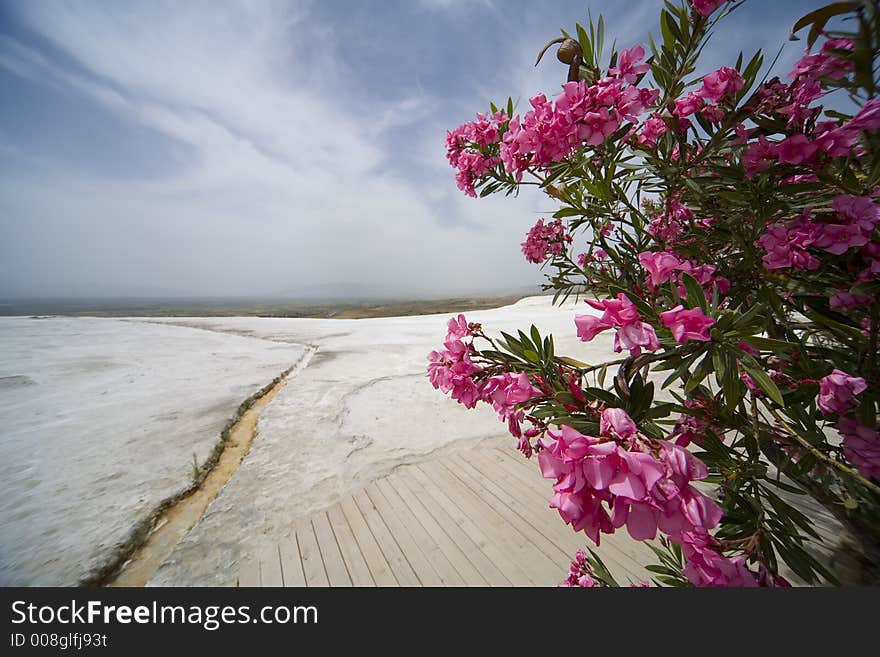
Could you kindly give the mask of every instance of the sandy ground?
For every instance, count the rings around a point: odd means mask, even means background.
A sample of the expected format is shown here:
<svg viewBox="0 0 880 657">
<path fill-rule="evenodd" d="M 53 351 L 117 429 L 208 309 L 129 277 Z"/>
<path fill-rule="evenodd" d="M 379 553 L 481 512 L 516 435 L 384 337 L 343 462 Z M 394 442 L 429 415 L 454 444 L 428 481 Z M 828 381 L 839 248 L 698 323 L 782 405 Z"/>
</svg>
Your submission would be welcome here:
<svg viewBox="0 0 880 657">
<path fill-rule="evenodd" d="M 75 318 L 0 318 L 0 585 L 74 585 L 101 564 L 113 547 L 126 539 L 133 526 L 165 498 L 186 487 L 191 480 L 193 453 L 201 464 L 240 403 L 302 357 L 303 346 L 194 329 L 111 319 Z"/>
</svg>

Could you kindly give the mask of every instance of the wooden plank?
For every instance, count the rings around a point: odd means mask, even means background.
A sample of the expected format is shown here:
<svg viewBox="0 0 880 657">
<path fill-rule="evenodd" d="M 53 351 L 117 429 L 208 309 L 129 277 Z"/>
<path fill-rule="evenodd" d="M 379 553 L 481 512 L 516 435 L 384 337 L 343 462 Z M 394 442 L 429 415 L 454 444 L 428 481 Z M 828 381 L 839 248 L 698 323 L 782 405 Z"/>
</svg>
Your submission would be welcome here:
<svg viewBox="0 0 880 657">
<path fill-rule="evenodd" d="M 473 541 L 483 554 L 487 557 L 494 567 L 491 571 L 483 573 L 493 586 L 527 586 L 535 583 L 510 556 L 513 546 L 505 540 L 505 531 L 493 532 L 474 505 L 467 503 L 462 504 L 461 497 L 455 496 L 458 500 L 453 500 L 454 493 L 448 486 L 444 491 L 432 480 L 437 477 L 435 462 L 411 467 L 409 472 L 467 536 Z"/>
<path fill-rule="evenodd" d="M 530 477 L 527 469 L 514 462 L 515 455 L 508 455 L 496 449 L 472 454 L 471 463 L 486 476 L 495 481 L 508 492 L 524 499 L 531 498 L 547 510 L 541 514 L 547 536 L 561 545 L 560 540 L 568 544 L 572 560 L 576 550 L 588 545 L 597 552 L 619 579 L 626 577 L 633 581 L 643 581 L 650 578 L 650 574 L 644 569 L 645 565 L 656 562 L 656 557 L 647 546 L 632 540 L 626 533 L 619 535 L 602 535 L 602 545 L 597 547 L 581 533 L 575 533 L 563 524 L 556 511 L 549 508 L 548 501 L 552 493 L 549 480 L 543 480 L 540 476 Z M 556 529 L 546 525 L 549 520 Z"/>
<path fill-rule="evenodd" d="M 279 553 L 283 579 L 285 587 L 306 587 L 306 582 L 296 537 L 294 533 L 288 538 L 283 538 L 279 543 Z"/>
<path fill-rule="evenodd" d="M 416 542 L 405 523 L 401 522 L 396 512 L 376 484 L 372 482 L 365 489 L 366 494 L 377 510 L 406 557 L 421 585 L 434 587 L 442 585 L 442 580 Z M 411 524 L 417 521 L 411 519 Z"/>
<path fill-rule="evenodd" d="M 347 496 L 340 503 L 344 514 L 354 535 L 370 571 L 373 579 L 378 586 L 394 586 L 398 584 L 392 570 L 352 497 Z"/>
<path fill-rule="evenodd" d="M 307 586 L 312 587 L 324 587 L 329 586 L 329 581 L 324 567 L 316 537 L 311 523 L 308 518 L 298 520 L 295 524 L 297 540 L 299 546 L 302 564 Z"/>
<path fill-rule="evenodd" d="M 569 557 L 567 546 L 561 546 L 547 537 L 541 529 L 544 523 L 534 522 L 534 509 L 526 510 L 522 499 L 514 497 L 484 477 L 467 461 L 453 457 L 446 460 L 444 466 L 450 474 L 460 480 L 478 496 L 482 501 L 497 511 L 505 520 L 513 525 L 545 554 L 551 559 L 563 561 Z"/>
<path fill-rule="evenodd" d="M 446 459 L 442 459 L 430 464 L 435 480 L 456 504 L 472 517 L 477 526 L 484 527 L 491 540 L 496 541 L 503 553 L 513 565 L 505 568 L 505 572 L 514 585 L 525 585 L 534 584 L 542 586 L 556 585 L 560 578 L 560 561 L 555 555 L 555 550 L 549 554 L 529 540 L 529 532 L 522 532 L 520 524 L 511 521 L 510 512 L 506 515 L 499 513 L 491 502 L 493 496 L 487 493 L 483 495 L 478 494 L 450 472 L 445 466 Z M 517 576 L 517 570 L 526 577 L 526 582 Z M 500 566 L 502 562 L 496 561 Z"/>
<path fill-rule="evenodd" d="M 326 513 L 320 512 L 315 514 L 311 518 L 330 586 L 351 586 L 352 582 Z"/>
<path fill-rule="evenodd" d="M 631 569 L 640 581 L 650 578 L 650 574 L 644 569 L 645 565 L 657 562 L 657 557 L 650 549 L 645 542 L 633 540 L 624 529 L 612 535 L 603 535 L 603 543 L 607 544 L 607 548 L 617 552 L 630 562 Z M 517 458 L 517 454 L 511 450 L 495 450 L 501 456 L 501 462 L 507 462 L 509 466 L 521 465 L 526 476 L 540 483 L 550 483 L 550 481 L 541 477 L 536 464 L 530 468 L 528 463 L 522 463 L 525 459 Z M 711 490 L 703 490 L 706 494 L 711 494 Z"/>
<path fill-rule="evenodd" d="M 574 532 L 563 524 L 556 511 L 547 507 L 547 498 L 524 486 L 515 478 L 503 476 L 504 472 L 499 470 L 495 461 L 484 461 L 481 454 L 471 453 L 466 456 L 458 455 L 453 456 L 462 472 L 466 473 L 501 499 L 516 513 L 526 520 L 539 532 L 559 547 L 564 555 L 560 561 L 562 566 L 574 558 L 576 550 L 583 549 L 588 540 L 584 535 Z M 625 574 L 633 578 L 639 578 L 637 572 L 631 570 L 631 563 L 616 552 L 605 549 L 597 549 L 615 576 Z"/>
<path fill-rule="evenodd" d="M 478 574 L 478 578 L 474 579 L 462 574 L 466 581 L 472 581 L 480 585 L 497 585 L 506 579 L 503 574 L 479 548 L 461 529 L 438 504 L 434 499 L 429 496 L 413 477 L 407 466 L 399 469 L 395 474 L 397 478 L 408 491 L 409 495 L 407 502 L 422 505 L 424 512 L 428 513 L 465 557 L 465 559 Z M 457 563 L 456 568 L 461 572 Z M 509 581 L 504 585 L 509 586 Z"/>
<path fill-rule="evenodd" d="M 346 519 L 339 503 L 327 510 L 328 517 L 353 585 L 357 587 L 367 587 L 376 586 L 372 576 L 358 544 Z"/>
<path fill-rule="evenodd" d="M 238 587 L 260 587 L 260 578 L 259 559 L 249 555 L 244 558 L 239 568 Z"/>
<path fill-rule="evenodd" d="M 407 506 L 411 517 L 416 517 L 455 569 L 461 578 L 465 586 L 487 586 L 487 581 L 469 560 L 462 548 L 455 543 L 415 495 L 411 493 L 400 473 L 404 468 L 400 468 L 386 479 Z"/>
<path fill-rule="evenodd" d="M 283 580 L 278 545 L 273 545 L 262 550 L 260 554 L 260 578 L 261 586 L 266 587 L 283 587 Z"/>
<path fill-rule="evenodd" d="M 363 490 L 359 490 L 353 497 L 381 550 L 393 572 L 396 579 L 400 586 L 412 587 L 422 585 L 394 537 L 388 529 L 376 507 Z"/>
<path fill-rule="evenodd" d="M 382 494 L 391 506 L 398 520 L 407 527 L 415 542 L 431 564 L 444 586 L 464 586 L 465 582 L 441 549 L 419 520 L 412 513 L 398 493 L 387 479 L 383 478 L 374 482 L 376 487 Z"/>
</svg>

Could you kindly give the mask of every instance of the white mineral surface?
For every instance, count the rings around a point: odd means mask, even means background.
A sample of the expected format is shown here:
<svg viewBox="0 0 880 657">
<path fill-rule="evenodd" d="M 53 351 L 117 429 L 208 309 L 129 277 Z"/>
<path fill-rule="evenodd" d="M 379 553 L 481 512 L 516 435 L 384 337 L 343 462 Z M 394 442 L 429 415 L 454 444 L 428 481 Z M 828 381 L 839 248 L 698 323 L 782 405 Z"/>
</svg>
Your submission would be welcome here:
<svg viewBox="0 0 880 657">
<path fill-rule="evenodd" d="M 194 457 L 201 464 L 219 439 L 220 432 L 241 403 L 298 360 L 305 351 L 300 345 L 148 322 L 90 318 L 19 318 L 0 318 L 0 585 L 73 585 L 103 563 L 116 545 L 126 540 L 133 527 L 163 499 L 190 485 Z"/>
<path fill-rule="evenodd" d="M 263 412 L 251 451 L 200 521 L 158 571 L 152 585 L 221 585 L 231 583 L 242 558 L 276 542 L 292 532 L 294 519 L 326 506 L 401 464 L 429 458 L 434 451 L 506 433 L 489 406 L 468 410 L 433 389 L 425 375 L 426 354 L 443 343 L 448 315 L 347 320 L 225 318 L 169 320 L 205 329 L 318 346 L 307 367 L 295 375 Z M 536 326 L 543 335 L 554 333 L 557 352 L 585 360 L 611 356 L 611 335 L 603 335 L 588 345 L 577 340 L 573 320 L 576 305 L 553 306 L 549 297 L 531 297 L 504 308 L 468 313 L 467 320 L 481 323 L 488 336 Z M 591 310 L 580 302 L 577 313 Z"/>
</svg>

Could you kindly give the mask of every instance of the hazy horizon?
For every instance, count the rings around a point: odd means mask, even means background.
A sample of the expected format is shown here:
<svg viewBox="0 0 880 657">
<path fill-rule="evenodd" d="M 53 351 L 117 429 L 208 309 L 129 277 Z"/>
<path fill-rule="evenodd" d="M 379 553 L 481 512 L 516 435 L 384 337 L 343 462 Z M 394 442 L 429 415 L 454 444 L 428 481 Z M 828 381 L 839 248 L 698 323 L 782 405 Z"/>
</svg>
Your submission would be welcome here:
<svg viewBox="0 0 880 657">
<path fill-rule="evenodd" d="M 405 2 L 141 2 L 109 3 L 32 0 L 0 3 L 0 299 L 213 298 L 275 299 L 349 288 L 354 296 L 429 298 L 487 294 L 539 285 L 542 273 L 523 259 L 519 246 L 535 219 L 555 209 L 552 200 L 527 190 L 518 198 L 471 199 L 458 192 L 444 155 L 445 132 L 511 95 L 523 109 L 537 92 L 555 95 L 567 72 L 552 56 L 533 66 L 542 43 L 592 16 L 605 15 L 607 39 L 627 48 L 658 32 L 659 1 L 562 0 L 550 3 L 444 0 Z M 764 47 L 769 63 L 780 43 L 786 46 L 774 73 L 785 76 L 805 44 L 785 42 L 791 23 L 818 4 L 816 0 L 788 0 L 771 4 L 748 2 L 727 21 L 706 53 L 703 69 L 734 63 L 739 52 Z"/>
</svg>

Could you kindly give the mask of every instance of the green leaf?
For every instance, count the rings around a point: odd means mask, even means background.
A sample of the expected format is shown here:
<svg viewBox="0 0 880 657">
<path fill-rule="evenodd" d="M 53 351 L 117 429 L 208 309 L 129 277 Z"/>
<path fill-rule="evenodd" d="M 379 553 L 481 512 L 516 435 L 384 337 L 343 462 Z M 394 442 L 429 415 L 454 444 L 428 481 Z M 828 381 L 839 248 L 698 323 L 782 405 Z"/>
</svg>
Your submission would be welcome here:
<svg viewBox="0 0 880 657">
<path fill-rule="evenodd" d="M 780 406 L 784 406 L 784 402 L 781 394 L 778 388 L 763 369 L 749 365 L 743 359 L 742 363 L 744 368 L 754 381 L 768 396 L 771 399 Z"/>
<path fill-rule="evenodd" d="M 858 10 L 860 3 L 856 2 L 835 2 L 820 8 L 809 13 L 800 18 L 794 25 L 791 30 L 791 39 L 797 40 L 794 35 L 799 31 L 808 25 L 812 25 L 814 30 L 818 27 L 818 31 L 821 32 L 828 20 L 834 16 Z M 816 39 L 811 35 L 811 40 L 808 41 L 808 46 L 811 48 Z"/>
<path fill-rule="evenodd" d="M 580 369 L 584 369 L 592 367 L 588 364 L 573 358 L 565 356 L 557 356 L 556 360 L 561 362 L 572 367 Z"/>
<path fill-rule="evenodd" d="M 591 62 L 593 59 L 593 52 L 590 39 L 587 33 L 581 25 L 577 23 L 576 27 L 577 33 L 577 39 L 582 51 L 582 56 L 585 61 Z"/>
<path fill-rule="evenodd" d="M 687 291 L 687 299 L 689 303 L 689 307 L 700 307 L 704 314 L 708 316 L 708 306 L 702 286 L 691 275 L 686 272 L 682 272 L 681 279 Z"/>
<path fill-rule="evenodd" d="M 533 341 L 536 346 L 540 349 L 543 341 L 537 328 L 533 324 L 530 329 L 530 333 Z"/>
<path fill-rule="evenodd" d="M 783 352 L 798 348 L 798 344 L 793 343 L 780 340 L 770 339 L 757 336 L 744 336 L 742 339 L 745 343 L 760 350 L 772 351 L 776 353 Z"/>
<path fill-rule="evenodd" d="M 711 371 L 713 367 L 711 354 L 706 354 L 706 355 L 696 368 L 691 374 L 684 388 L 686 394 L 693 391 Z"/>
</svg>

